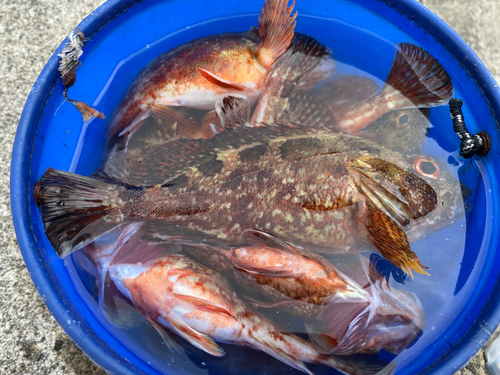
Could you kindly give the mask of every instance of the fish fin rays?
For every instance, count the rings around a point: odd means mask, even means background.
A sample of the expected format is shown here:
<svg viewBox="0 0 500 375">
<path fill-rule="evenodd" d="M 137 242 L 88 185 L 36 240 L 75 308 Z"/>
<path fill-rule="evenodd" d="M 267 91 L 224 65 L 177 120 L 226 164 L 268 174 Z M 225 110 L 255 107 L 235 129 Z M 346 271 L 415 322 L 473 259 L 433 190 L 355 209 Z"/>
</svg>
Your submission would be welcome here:
<svg viewBox="0 0 500 375">
<path fill-rule="evenodd" d="M 162 338 L 167 348 L 180 354 L 183 354 L 184 350 L 182 347 L 176 340 L 169 330 L 153 320 L 154 319 L 148 318 L 148 322 L 155 328 L 158 333 Z"/>
<path fill-rule="evenodd" d="M 447 104 L 449 99 L 453 96 L 454 91 L 450 76 L 438 61 L 430 54 L 421 47 L 408 43 L 400 43 L 395 55 L 394 61 L 386 81 L 386 84 L 379 95 L 390 95 L 394 90 L 398 90 L 405 99 L 411 101 L 416 107 L 433 107 Z"/>
<path fill-rule="evenodd" d="M 100 180 L 71 173 L 48 168 L 34 189 L 35 201 L 39 204 L 46 235 L 57 253 L 61 258 L 81 248 L 117 227 L 123 222 L 114 213 L 115 209 L 108 202 L 113 201 L 119 186 L 112 186 Z"/>
<path fill-rule="evenodd" d="M 412 270 L 418 273 L 429 275 L 424 269 L 428 267 L 423 266 L 418 257 L 411 249 L 408 239 L 404 231 L 397 223 L 381 210 L 375 208 L 369 204 L 367 204 L 366 216 L 364 224 L 368 233 L 368 239 L 386 259 L 409 274 L 413 278 Z"/>
<path fill-rule="evenodd" d="M 238 91 L 246 91 L 250 90 L 246 86 L 229 81 L 222 78 L 202 68 L 198 68 L 199 71 L 202 76 L 211 83 L 226 89 L 232 89 Z"/>
<path fill-rule="evenodd" d="M 206 335 L 197 331 L 190 326 L 179 318 L 168 319 L 168 323 L 176 333 L 193 345 L 198 348 L 212 355 L 217 357 L 221 357 L 225 355 L 224 350 L 212 339 Z"/>
<path fill-rule="evenodd" d="M 245 99 L 232 96 L 226 96 L 222 99 L 218 100 L 215 104 L 215 110 L 218 117 L 220 121 L 221 127 L 231 129 L 237 126 L 244 126 L 248 124 L 250 119 L 250 103 Z"/>
<path fill-rule="evenodd" d="M 179 303 L 188 305 L 194 309 L 203 311 L 219 313 L 229 316 L 235 320 L 236 318 L 230 311 L 223 307 L 212 303 L 210 301 L 191 296 L 176 293 L 172 293 L 172 297 L 175 297 L 179 302 Z"/>
<path fill-rule="evenodd" d="M 263 339 L 256 338 L 256 339 L 260 345 L 259 345 L 263 351 L 277 359 L 294 368 L 304 372 L 310 375 L 314 375 L 305 365 L 304 363 L 294 356 L 287 353 L 278 347 L 270 343 Z"/>
<path fill-rule="evenodd" d="M 287 5 L 289 0 L 266 0 L 260 12 L 258 21 L 259 29 L 259 42 L 253 49 L 254 54 L 262 66 L 267 69 L 286 51 L 294 35 L 294 30 L 296 23 L 297 12 L 291 16 L 295 2 L 295 0 L 289 8 Z"/>
</svg>

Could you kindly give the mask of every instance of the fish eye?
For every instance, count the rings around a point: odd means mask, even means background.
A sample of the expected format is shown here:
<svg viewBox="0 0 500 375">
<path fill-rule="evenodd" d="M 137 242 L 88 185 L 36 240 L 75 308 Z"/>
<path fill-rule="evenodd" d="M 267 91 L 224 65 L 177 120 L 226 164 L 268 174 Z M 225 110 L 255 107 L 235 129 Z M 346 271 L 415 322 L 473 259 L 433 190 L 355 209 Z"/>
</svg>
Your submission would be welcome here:
<svg viewBox="0 0 500 375">
<path fill-rule="evenodd" d="M 421 174 L 423 176 L 430 178 L 435 179 L 439 178 L 440 172 L 439 166 L 435 160 L 429 157 L 425 156 L 417 156 L 413 162 L 413 166 L 414 170 Z"/>
<path fill-rule="evenodd" d="M 410 115 L 407 113 L 403 113 L 397 118 L 396 122 L 397 122 L 396 126 L 399 128 L 405 127 L 409 125 L 410 125 L 411 119 Z"/>
</svg>

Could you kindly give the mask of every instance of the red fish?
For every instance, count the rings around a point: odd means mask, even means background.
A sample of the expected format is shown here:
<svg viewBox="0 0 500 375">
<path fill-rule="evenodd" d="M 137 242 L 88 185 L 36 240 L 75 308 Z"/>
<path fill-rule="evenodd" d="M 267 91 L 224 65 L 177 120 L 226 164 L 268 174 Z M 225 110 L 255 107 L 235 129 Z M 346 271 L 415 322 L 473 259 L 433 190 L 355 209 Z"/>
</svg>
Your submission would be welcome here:
<svg viewBox="0 0 500 375">
<path fill-rule="evenodd" d="M 286 110 L 289 121 L 316 127 L 324 127 L 352 134 L 358 133 L 379 118 L 390 111 L 413 108 L 428 108 L 446 104 L 453 95 L 453 87 L 450 76 L 437 60 L 421 47 L 408 43 L 401 43 L 397 48 L 393 64 L 385 83 L 380 91 L 375 94 L 378 88 L 372 80 L 362 77 L 355 79 L 349 76 L 342 76 L 323 85 L 317 92 L 321 100 L 313 93 L 301 91 L 300 86 L 291 94 L 289 106 Z"/>
<path fill-rule="evenodd" d="M 131 126 L 137 126 L 150 114 L 146 111 L 153 106 L 183 106 L 209 110 L 213 109 L 215 102 L 230 93 L 245 98 L 254 103 L 259 97 L 269 69 L 273 64 L 285 51 L 293 38 L 296 14 L 291 16 L 294 4 L 287 8 L 287 0 L 266 0 L 259 16 L 259 30 L 252 28 L 248 33 L 231 33 L 202 37 L 175 48 L 161 55 L 154 60 L 137 76 L 111 119 L 110 126 L 112 136 Z"/>
<path fill-rule="evenodd" d="M 167 329 L 174 332 L 196 347 L 214 356 L 224 356 L 224 351 L 216 342 L 222 342 L 249 347 L 266 353 L 298 370 L 312 374 L 303 362 L 319 363 L 332 367 L 346 374 L 376 374 L 384 368 L 382 364 L 355 361 L 349 358 L 341 358 L 320 354 L 310 343 L 291 334 L 285 333 L 277 326 L 269 320 L 255 312 L 242 302 L 228 286 L 222 276 L 181 255 L 170 255 L 144 265 L 126 264 L 113 265 L 110 269 L 111 277 L 120 290 L 133 302 L 135 306 L 162 334 L 166 340 L 170 340 L 169 333 L 164 334 Z M 388 373 L 392 372 L 394 365 L 390 365 L 384 370 Z"/>
</svg>

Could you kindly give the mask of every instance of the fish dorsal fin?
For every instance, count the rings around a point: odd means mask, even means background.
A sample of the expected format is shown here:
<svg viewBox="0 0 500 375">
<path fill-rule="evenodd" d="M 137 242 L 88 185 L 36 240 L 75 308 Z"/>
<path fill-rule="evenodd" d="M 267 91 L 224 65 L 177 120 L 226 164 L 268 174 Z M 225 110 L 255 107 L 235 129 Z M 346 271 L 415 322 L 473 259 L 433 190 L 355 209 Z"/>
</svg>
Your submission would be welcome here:
<svg viewBox="0 0 500 375">
<path fill-rule="evenodd" d="M 250 103 L 245 99 L 232 96 L 226 96 L 222 99 L 218 100 L 215 104 L 215 110 L 223 128 L 228 128 L 230 129 L 239 126 L 244 126 L 249 122 L 250 118 Z"/>
<path fill-rule="evenodd" d="M 222 78 L 202 68 L 198 68 L 199 71 L 202 76 L 210 82 L 215 85 L 228 89 L 233 89 L 239 91 L 247 91 L 249 90 L 246 86 L 229 81 Z"/>
<path fill-rule="evenodd" d="M 257 106 L 252 117 L 251 124 L 254 126 L 261 122 L 283 122 L 286 117 L 286 110 L 288 106 L 288 97 L 296 86 L 320 65 L 326 61 L 331 55 L 331 51 L 312 37 L 300 33 L 296 33 L 288 49 L 272 66 L 266 78 L 262 95 L 258 102 Z"/>
<path fill-rule="evenodd" d="M 276 236 L 270 233 L 261 230 L 253 229 L 249 229 L 244 231 L 244 235 L 247 240 L 250 244 L 257 245 L 264 245 L 268 247 L 273 248 L 280 250 L 284 250 L 287 252 L 297 253 L 298 251 L 295 247 L 287 243 Z"/>
<path fill-rule="evenodd" d="M 196 347 L 212 355 L 217 357 L 221 357 L 225 355 L 224 350 L 212 339 L 206 335 L 197 331 L 190 326 L 186 323 L 176 316 L 169 319 L 167 321 L 170 326 L 175 332 Z"/>
<path fill-rule="evenodd" d="M 260 63 L 264 68 L 269 69 L 272 65 L 287 49 L 294 35 L 294 29 L 296 22 L 297 12 L 291 16 L 295 2 L 294 0 L 290 7 L 287 7 L 288 0 L 266 0 L 261 10 L 258 21 L 259 27 L 259 42 L 253 49 L 254 54 Z"/>
<path fill-rule="evenodd" d="M 246 149 L 248 156 L 260 157 L 263 151 L 259 148 L 253 155 L 249 149 L 257 147 L 266 148 L 261 145 L 283 137 L 302 136 L 313 136 L 322 132 L 317 129 L 308 129 L 300 126 L 278 125 L 267 125 L 259 128 L 239 127 L 225 131 L 209 139 L 174 138 L 162 143 L 145 147 L 137 152 L 118 152 L 111 158 L 97 174 L 99 178 L 108 181 L 115 180 L 123 185 L 132 186 L 154 186 L 158 184 L 162 185 L 168 182 L 169 186 L 181 180 L 173 180 L 183 172 L 193 167 L 205 170 L 216 171 L 222 166 L 222 162 L 217 159 L 219 152 Z"/>
</svg>

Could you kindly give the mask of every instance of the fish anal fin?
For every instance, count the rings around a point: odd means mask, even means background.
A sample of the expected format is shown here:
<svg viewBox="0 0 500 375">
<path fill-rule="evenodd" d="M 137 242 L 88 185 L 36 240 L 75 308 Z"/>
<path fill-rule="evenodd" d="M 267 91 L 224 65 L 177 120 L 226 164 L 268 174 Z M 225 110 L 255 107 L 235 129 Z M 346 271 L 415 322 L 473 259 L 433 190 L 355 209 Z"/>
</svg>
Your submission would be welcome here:
<svg viewBox="0 0 500 375">
<path fill-rule="evenodd" d="M 192 296 L 185 295 L 181 294 L 173 293 L 171 295 L 181 302 L 189 305 L 197 310 L 220 313 L 227 315 L 236 320 L 236 318 L 230 311 L 223 307 L 212 303 L 209 301 L 205 300 Z"/>
<path fill-rule="evenodd" d="M 165 328 L 150 318 L 147 318 L 148 322 L 155 328 L 158 333 L 162 338 L 166 345 L 170 350 L 175 351 L 182 355 L 183 351 L 181 347 L 175 340 L 171 335 L 171 333 Z"/>
<path fill-rule="evenodd" d="M 217 357 L 221 357 L 225 355 L 224 350 L 212 339 L 206 335 L 201 333 L 197 331 L 180 319 L 178 318 L 176 319 L 169 319 L 168 323 L 174 331 L 190 343 L 196 347 L 212 355 Z"/>
<path fill-rule="evenodd" d="M 151 110 L 153 114 L 165 128 L 162 133 L 168 129 L 168 133 L 172 137 L 182 136 L 195 139 L 201 138 L 205 138 L 205 132 L 200 124 L 199 124 L 191 117 L 185 114 L 178 109 L 168 106 L 155 104 L 150 106 Z"/>
<path fill-rule="evenodd" d="M 412 270 L 418 273 L 429 275 L 423 268 L 429 269 L 422 265 L 417 255 L 412 251 L 406 234 L 398 224 L 386 214 L 382 211 L 368 204 L 367 206 L 366 217 L 364 221 L 368 235 L 368 239 L 386 259 L 409 274 L 413 278 Z"/>
<path fill-rule="evenodd" d="M 233 89 L 239 91 L 247 91 L 249 90 L 246 86 L 235 83 L 224 79 L 219 77 L 212 73 L 202 68 L 198 68 L 199 71 L 202 76 L 210 82 L 215 85 L 228 89 Z"/>
<path fill-rule="evenodd" d="M 292 17 L 291 14 L 295 4 L 295 0 L 289 8 L 287 5 L 289 0 L 266 0 L 261 10 L 258 21 L 259 27 L 259 43 L 253 49 L 254 54 L 264 68 L 269 69 L 274 62 L 284 53 L 290 44 L 294 34 L 294 29 L 296 22 L 297 12 Z"/>
</svg>

